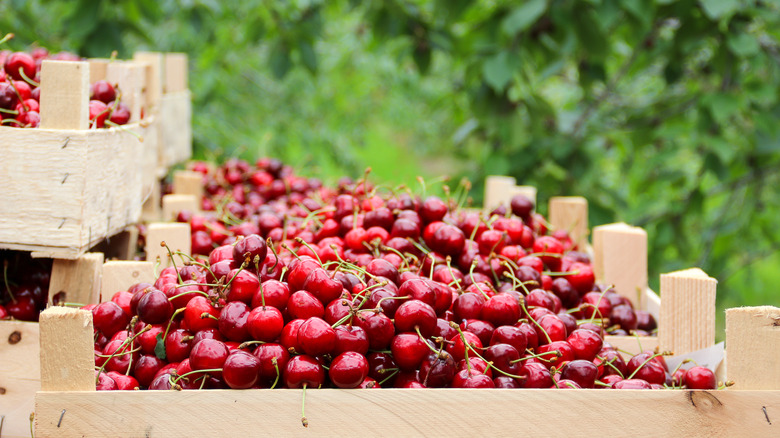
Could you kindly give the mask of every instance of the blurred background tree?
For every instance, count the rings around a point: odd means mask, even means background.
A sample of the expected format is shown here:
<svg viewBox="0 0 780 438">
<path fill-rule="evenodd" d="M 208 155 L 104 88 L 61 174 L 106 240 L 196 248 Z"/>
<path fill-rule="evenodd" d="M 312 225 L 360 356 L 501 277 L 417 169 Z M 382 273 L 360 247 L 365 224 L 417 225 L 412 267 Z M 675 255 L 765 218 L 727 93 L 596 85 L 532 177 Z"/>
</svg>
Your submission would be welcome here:
<svg viewBox="0 0 780 438">
<path fill-rule="evenodd" d="M 90 57 L 107 57 L 114 49 L 127 58 L 136 50 L 181 51 L 189 53 L 196 155 L 201 158 L 276 156 L 297 167 L 300 172 L 333 180 L 344 174 L 355 176 L 371 165 L 377 180 L 412 183 L 415 176 L 465 175 L 475 183 L 474 200 L 480 203 L 483 178 L 490 174 L 506 174 L 539 187 L 541 211 L 550 195 L 584 195 L 590 202 L 591 225 L 622 220 L 648 229 L 651 277 L 657 289 L 659 273 L 698 265 L 720 280 L 718 306 L 780 304 L 773 286 L 780 278 L 780 192 L 780 128 L 777 122 L 780 111 L 780 2 L 728 0 L 528 0 L 378 0 L 372 2 L 321 0 L 220 2 L 215 0 L 8 0 L 0 5 L 0 31 L 16 33 L 8 48 L 23 49 L 34 43 L 56 50 L 68 49 Z"/>
</svg>

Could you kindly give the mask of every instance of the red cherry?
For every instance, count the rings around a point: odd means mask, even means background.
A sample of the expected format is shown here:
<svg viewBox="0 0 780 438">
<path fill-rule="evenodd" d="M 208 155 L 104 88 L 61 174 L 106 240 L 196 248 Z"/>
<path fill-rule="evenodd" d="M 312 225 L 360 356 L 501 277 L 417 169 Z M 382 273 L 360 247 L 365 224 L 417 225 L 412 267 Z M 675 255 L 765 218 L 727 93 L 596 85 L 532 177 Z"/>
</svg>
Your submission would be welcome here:
<svg viewBox="0 0 780 438">
<path fill-rule="evenodd" d="M 287 304 L 287 311 L 291 318 L 300 319 L 307 319 L 313 317 L 323 318 L 325 311 L 323 304 L 310 292 L 303 290 L 299 290 L 291 295 Z"/>
<path fill-rule="evenodd" d="M 255 340 L 266 342 L 271 342 L 276 340 L 280 335 L 284 326 L 284 319 L 281 312 L 277 308 L 269 306 L 253 308 L 247 317 L 247 327 L 250 334 Z"/>
<path fill-rule="evenodd" d="M 458 372 L 453 379 L 452 384 L 452 388 L 494 388 L 495 386 L 492 379 L 488 376 L 474 369 L 470 370 L 466 369 Z"/>
<path fill-rule="evenodd" d="M 493 324 L 494 326 L 509 325 L 515 324 L 520 318 L 521 313 L 520 302 L 517 296 L 507 293 L 501 293 L 492 297 L 485 302 L 482 308 L 482 318 Z"/>
<path fill-rule="evenodd" d="M 283 374 L 284 383 L 287 387 L 292 389 L 301 388 L 305 386 L 311 388 L 318 388 L 325 382 L 325 371 L 321 364 L 315 359 L 310 356 L 303 355 L 293 357 L 288 361 Z"/>
<path fill-rule="evenodd" d="M 91 125 L 97 128 L 101 128 L 105 127 L 105 122 L 109 115 L 110 110 L 108 106 L 104 103 L 100 101 L 96 100 L 91 100 L 89 103 L 89 118 Z"/>
<path fill-rule="evenodd" d="M 113 336 L 118 331 L 126 328 L 130 320 L 129 316 L 125 312 L 118 304 L 113 301 L 106 301 L 96 306 L 92 311 L 94 328 L 101 331 L 105 335 L 109 337 Z"/>
<path fill-rule="evenodd" d="M 617 389 L 652 389 L 651 384 L 644 380 L 640 379 L 625 379 L 617 382 L 612 385 L 612 388 Z"/>
<path fill-rule="evenodd" d="M 218 369 L 222 368 L 229 354 L 229 349 L 223 342 L 212 339 L 204 339 L 192 347 L 189 359 L 191 368 L 196 371 L 210 369 Z M 209 371 L 208 374 L 219 378 L 223 374 L 219 371 Z"/>
<path fill-rule="evenodd" d="M 332 361 L 328 372 L 330 379 L 336 387 L 348 389 L 358 387 L 365 379 L 368 375 L 369 369 L 369 365 L 368 361 L 363 355 L 356 352 L 348 351 L 339 355 Z"/>
<path fill-rule="evenodd" d="M 153 355 L 143 354 L 133 364 L 133 374 L 139 385 L 146 387 L 150 385 L 161 369 L 165 366 L 165 362 Z"/>
<path fill-rule="evenodd" d="M 595 388 L 595 382 L 598 376 L 598 369 L 595 364 L 588 360 L 579 360 L 579 359 L 567 363 L 563 367 L 561 375 L 562 379 L 567 379 L 573 381 L 582 388 Z"/>
<path fill-rule="evenodd" d="M 417 333 L 400 333 L 394 337 L 391 343 L 390 349 L 396 362 L 401 370 L 410 371 L 418 368 L 427 354 L 431 351 L 426 344 L 427 341 L 422 340 Z"/>
<path fill-rule="evenodd" d="M 136 311 L 140 320 L 148 324 L 157 324 L 166 322 L 170 319 L 173 312 L 173 307 L 165 293 L 156 289 L 152 289 L 147 292 L 142 292 L 143 294 L 138 302 Z"/>
<path fill-rule="evenodd" d="M 474 334 L 465 330 L 462 335 L 458 334 L 449 340 L 451 342 L 446 346 L 446 351 L 451 354 L 456 361 L 459 361 L 465 358 L 466 350 L 466 343 L 474 349 L 479 351 L 483 345 L 479 338 Z M 473 352 L 469 351 L 469 355 L 471 356 Z"/>
<path fill-rule="evenodd" d="M 421 383 L 427 387 L 444 387 L 450 384 L 454 377 L 457 371 L 456 367 L 456 363 L 453 357 L 445 351 L 441 351 L 436 353 L 430 352 L 423 361 L 420 368 L 420 375 Z"/>
<path fill-rule="evenodd" d="M 114 371 L 110 371 L 106 373 L 115 383 L 117 387 L 116 390 L 135 390 L 140 388 L 140 385 L 137 379 L 132 376 L 126 375 Z"/>
<path fill-rule="evenodd" d="M 526 361 L 520 369 L 519 375 L 523 377 L 523 388 L 548 388 L 553 385 L 553 381 L 549 371 L 543 364 L 536 362 Z"/>
<path fill-rule="evenodd" d="M 36 72 L 36 66 L 34 58 L 25 52 L 14 52 L 5 59 L 4 69 L 8 76 L 19 81 L 23 80 L 22 71 L 25 77 L 32 79 L 35 78 Z"/>
<path fill-rule="evenodd" d="M 266 306 L 272 306 L 281 311 L 286 308 L 290 297 L 290 291 L 286 284 L 276 280 L 266 280 L 259 286 L 252 299 L 251 303 L 252 309 L 261 306 L 264 302 Z"/>
<path fill-rule="evenodd" d="M 128 106 L 123 103 L 108 102 L 108 107 L 112 109 L 108 120 L 117 125 L 124 125 L 128 123 L 131 117 L 131 112 Z M 211 241 L 209 236 L 209 242 Z"/>
<path fill-rule="evenodd" d="M 218 327 L 218 320 L 213 318 L 219 318 L 220 311 L 211 305 L 211 304 L 204 296 L 197 295 L 190 299 L 185 307 L 184 316 L 184 320 L 191 331 L 195 333 L 205 329 Z"/>
<path fill-rule="evenodd" d="M 179 362 L 189 357 L 190 352 L 192 348 L 192 336 L 189 331 L 181 329 L 170 331 L 164 343 L 166 354 L 166 359 L 170 362 Z"/>
<path fill-rule="evenodd" d="M 582 359 L 592 361 L 601 350 L 603 342 L 602 338 L 597 334 L 590 330 L 582 329 L 577 329 L 572 332 L 567 339 L 567 341 L 571 346 L 577 359 Z"/>
<path fill-rule="evenodd" d="M 335 331 L 329 324 L 322 319 L 317 317 L 313 317 L 306 320 L 300 327 L 298 331 L 298 344 L 304 353 L 313 356 L 319 356 L 333 352 L 336 346 L 337 338 Z"/>
<path fill-rule="evenodd" d="M 92 92 L 91 99 L 100 101 L 106 104 L 108 104 L 116 99 L 116 92 L 114 88 L 111 84 L 104 80 L 99 80 L 93 84 L 91 88 Z"/>
<path fill-rule="evenodd" d="M 285 370 L 287 363 L 291 357 L 289 352 L 284 346 L 274 343 L 266 343 L 258 346 L 253 353 L 259 360 L 260 367 L 258 374 L 261 382 L 271 383 L 278 378 L 281 379 L 281 374 Z"/>
<path fill-rule="evenodd" d="M 712 390 L 717 388 L 717 382 L 714 373 L 708 368 L 700 366 L 695 366 L 688 369 L 686 372 L 683 380 L 685 385 L 689 389 L 707 389 Z"/>
<path fill-rule="evenodd" d="M 303 285 L 303 289 L 309 292 L 313 295 L 325 306 L 340 296 L 343 290 L 343 286 L 340 281 L 333 279 L 323 268 L 316 268 L 311 270 Z"/>
<path fill-rule="evenodd" d="M 410 300 L 400 305 L 395 313 L 395 325 L 398 332 L 413 332 L 418 328 L 423 337 L 428 337 L 435 331 L 437 318 L 436 313 L 430 305 L 418 300 Z"/>
<path fill-rule="evenodd" d="M 244 389 L 251 388 L 258 380 L 260 368 L 260 360 L 251 354 L 241 350 L 237 350 L 230 353 L 224 363 L 223 368 L 223 377 L 226 384 L 233 389 Z"/>
<path fill-rule="evenodd" d="M 368 353 L 369 347 L 369 342 L 367 333 L 363 328 L 354 325 L 350 326 L 346 325 L 342 325 L 335 328 L 336 338 L 337 336 L 336 346 L 334 350 L 334 354 L 340 354 L 347 351 L 353 351 L 365 355 Z"/>
<path fill-rule="evenodd" d="M 228 340 L 236 342 L 244 342 L 251 339 L 247 323 L 250 311 L 247 305 L 241 301 L 233 301 L 226 304 L 220 313 L 218 324 L 219 330 Z"/>
</svg>

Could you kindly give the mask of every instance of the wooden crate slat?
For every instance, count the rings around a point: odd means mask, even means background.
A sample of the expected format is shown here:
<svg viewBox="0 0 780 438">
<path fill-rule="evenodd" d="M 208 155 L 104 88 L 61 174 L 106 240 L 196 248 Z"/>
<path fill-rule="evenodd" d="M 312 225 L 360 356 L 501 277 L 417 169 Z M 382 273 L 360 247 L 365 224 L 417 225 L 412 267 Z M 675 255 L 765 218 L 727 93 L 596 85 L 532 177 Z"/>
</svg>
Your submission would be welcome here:
<svg viewBox="0 0 780 438">
<path fill-rule="evenodd" d="M 660 348 L 672 352 L 676 355 L 683 354 L 714 346 L 715 334 L 715 304 L 717 281 L 709 276 L 699 269 L 695 268 L 660 275 L 660 283 L 662 297 L 658 335 Z"/>
<path fill-rule="evenodd" d="M 199 209 L 200 203 L 200 199 L 193 195 L 181 194 L 171 194 L 163 196 L 162 201 L 163 220 L 172 222 L 176 220 L 178 213 L 182 211 L 188 211 L 195 214 Z"/>
<path fill-rule="evenodd" d="M 780 308 L 769 306 L 761 306 L 726 309 L 726 345 L 727 351 L 725 372 L 728 380 L 734 381 L 733 389 L 737 390 L 748 389 L 769 389 L 780 390 Z"/>
<path fill-rule="evenodd" d="M 47 309 L 40 314 L 40 340 L 41 344 L 40 357 L 41 388 L 50 391 L 95 391 L 94 355 L 92 313 L 89 311 L 65 307 L 54 306 Z"/>
<path fill-rule="evenodd" d="M 576 196 L 567 196 L 565 197 L 552 197 L 549 201 L 549 220 L 555 229 L 561 229 L 567 231 L 575 244 L 580 248 L 585 248 L 589 231 L 588 226 L 588 202 L 584 197 Z"/>
<path fill-rule="evenodd" d="M 44 60 L 41 67 L 40 116 L 40 129 L 46 129 L 83 130 L 88 128 L 89 122 L 89 85 L 90 73 L 89 64 L 85 62 L 57 61 Z"/>
<path fill-rule="evenodd" d="M 54 296 L 60 293 L 64 293 L 64 301 L 84 305 L 98 302 L 101 281 L 102 267 L 105 256 L 101 253 L 88 253 L 75 260 L 57 259 L 53 261 L 49 291 L 49 302 L 51 303 Z"/>
<path fill-rule="evenodd" d="M 170 52 L 164 54 L 164 85 L 163 90 L 165 94 L 177 93 L 188 90 L 188 57 L 186 53 L 178 53 Z"/>
<path fill-rule="evenodd" d="M 160 133 L 161 149 L 163 154 L 162 163 L 168 167 L 186 161 L 192 157 L 192 137 L 191 122 L 192 114 L 191 93 L 187 90 L 166 94 L 161 97 L 159 117 L 161 134 Z"/>
<path fill-rule="evenodd" d="M 173 177 L 173 194 L 192 195 L 199 199 L 203 197 L 204 188 L 203 187 L 203 176 L 200 172 L 185 170 L 175 171 Z"/>
<path fill-rule="evenodd" d="M 148 225 L 146 241 L 146 260 L 153 263 L 159 258 L 161 262 L 161 268 L 169 267 L 171 260 L 168 251 L 165 247 L 161 246 L 161 242 L 165 242 L 172 252 L 180 251 L 187 255 L 191 255 L 191 242 L 190 225 L 187 223 L 153 223 Z M 188 258 L 174 255 L 174 262 L 178 267 L 182 267 Z"/>
<path fill-rule="evenodd" d="M 34 395 L 40 388 L 39 331 L 39 323 L 15 321 L 0 321 L 0 414 L 5 416 L 2 432 L 2 437 L 29 437 L 29 416 L 34 410 Z"/>
<path fill-rule="evenodd" d="M 150 108 L 154 108 L 159 105 L 163 90 L 163 82 L 164 54 L 157 52 L 136 52 L 134 55 L 134 60 L 147 65 L 146 70 L 146 74 L 145 101 Z"/>
<path fill-rule="evenodd" d="M 593 267 L 597 280 L 615 286 L 616 291 L 630 300 L 635 308 L 640 309 L 644 308 L 644 292 L 647 288 L 647 234 L 643 229 L 622 223 L 593 227 L 593 244 L 594 254 Z"/>
<path fill-rule="evenodd" d="M 361 390 L 322 389 L 306 391 L 306 415 L 310 426 L 304 428 L 300 421 L 302 390 L 253 390 L 82 392 L 39 392 L 36 397 L 36 431 L 42 436 L 169 436 L 173 437 L 254 436 L 332 435 L 336 430 L 340 436 L 465 436 L 478 431 L 483 436 L 515 437 L 521 429 L 524 436 L 640 435 L 645 436 L 772 436 L 776 431 L 780 408 L 780 391 L 732 391 L 550 390 L 395 389 Z M 213 421 L 217 412 L 221 420 Z"/>
</svg>

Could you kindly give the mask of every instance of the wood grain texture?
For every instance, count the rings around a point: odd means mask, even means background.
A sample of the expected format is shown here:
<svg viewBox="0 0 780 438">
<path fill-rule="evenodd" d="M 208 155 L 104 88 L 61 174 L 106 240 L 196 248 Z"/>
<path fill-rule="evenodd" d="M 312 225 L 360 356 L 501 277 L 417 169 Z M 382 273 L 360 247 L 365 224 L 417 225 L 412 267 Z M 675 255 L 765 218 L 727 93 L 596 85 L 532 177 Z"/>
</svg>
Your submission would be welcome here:
<svg viewBox="0 0 780 438">
<path fill-rule="evenodd" d="M 186 161 L 192 157 L 192 128 L 191 124 L 192 114 L 191 93 L 187 90 L 164 94 L 161 99 L 159 117 L 164 165 L 169 168 L 176 164 Z"/>
<path fill-rule="evenodd" d="M 515 178 L 506 176 L 499 176 L 491 175 L 486 178 L 485 183 L 484 201 L 483 205 L 485 210 L 489 211 L 497 207 L 503 203 L 505 206 L 509 206 L 507 202 L 512 198 L 509 194 L 513 189 L 516 182 Z"/>
<path fill-rule="evenodd" d="M 780 390 L 780 308 L 769 306 L 726 309 L 726 346 L 728 350 L 726 357 L 726 378 L 735 382 L 732 388 L 736 390 L 751 389 L 767 389 Z"/>
<path fill-rule="evenodd" d="M 110 300 L 114 293 L 121 291 L 125 291 L 131 286 L 141 282 L 153 283 L 155 280 L 154 265 L 152 262 L 140 261 L 107 261 L 102 266 L 102 277 L 100 293 L 101 298 L 100 302 Z"/>
<path fill-rule="evenodd" d="M 172 252 L 180 251 L 187 255 L 191 255 L 191 244 L 190 225 L 187 223 L 153 223 L 148 225 L 146 241 L 146 260 L 153 263 L 159 258 L 161 262 L 160 267 L 162 268 L 170 266 L 171 260 L 167 249 L 161 245 L 161 241 L 166 243 Z M 189 259 L 174 255 L 174 263 L 179 267 L 183 266 L 184 261 Z"/>
<path fill-rule="evenodd" d="M 150 188 L 147 196 L 143 204 L 141 218 L 145 222 L 159 222 L 162 218 L 161 199 L 162 193 L 161 184 L 159 179 L 155 178 Z"/>
<path fill-rule="evenodd" d="M 90 74 L 89 63 L 85 62 L 59 61 L 44 60 L 41 67 L 40 116 L 40 129 L 68 129 L 83 130 L 89 127 L 89 84 Z"/>
<path fill-rule="evenodd" d="M 172 222 L 176 221 L 178 213 L 182 211 L 187 211 L 194 213 L 199 211 L 200 201 L 195 195 L 170 194 L 163 196 L 162 201 L 163 220 Z"/>
<path fill-rule="evenodd" d="M 105 80 L 107 73 L 107 67 L 111 60 L 107 58 L 91 58 L 88 60 L 89 64 L 89 83 L 92 84 L 100 80 Z"/>
<path fill-rule="evenodd" d="M 33 256 L 74 259 L 105 238 L 117 233 L 139 219 L 141 206 L 141 183 L 140 160 L 143 152 L 136 137 L 117 128 L 85 131 L 33 129 L 19 129 L 0 127 L 0 174 L 5 175 L 0 181 L 0 247 L 34 252 Z M 139 125 L 129 125 L 127 129 L 135 129 Z"/>
<path fill-rule="evenodd" d="M 584 197 L 576 196 L 568 196 L 564 197 L 552 197 L 549 201 L 549 221 L 555 229 L 567 231 L 575 244 L 580 248 L 584 248 L 587 243 L 588 233 L 588 202 Z"/>
<path fill-rule="evenodd" d="M 158 52 L 135 52 L 133 59 L 145 65 L 146 83 L 145 90 L 145 100 L 148 106 L 152 111 L 156 111 L 154 108 L 158 106 L 163 92 L 163 77 L 164 61 L 163 54 Z"/>
<path fill-rule="evenodd" d="M 137 253 L 139 233 L 138 227 L 134 226 L 130 226 L 119 233 L 107 239 L 99 245 L 93 248 L 93 252 L 103 252 L 106 260 L 133 260 Z"/>
<path fill-rule="evenodd" d="M 26 438 L 30 436 L 29 416 L 34 410 L 34 401 L 35 393 L 40 390 L 39 329 L 38 323 L 32 322 L 10 321 L 0 321 L 0 414 L 5 416 L 1 437 L 21 437 Z"/>
<path fill-rule="evenodd" d="M 199 199 L 203 197 L 203 174 L 194 171 L 180 170 L 173 173 L 173 194 L 192 195 Z"/>
<path fill-rule="evenodd" d="M 533 436 L 641 436 L 645 437 L 736 436 L 774 436 L 780 416 L 780 391 L 736 391 L 546 390 L 434 389 L 412 390 L 396 389 L 362 390 L 323 389 L 306 391 L 306 414 L 310 426 L 304 428 L 300 421 L 302 390 L 256 390 L 83 392 L 58 393 L 42 391 L 36 395 L 36 431 L 41 436 L 78 437 L 84 436 L 149 437 L 277 436 L 336 436 L 351 437 L 380 436 L 472 436 L 478 431 L 479 436 L 500 437 Z"/>
<path fill-rule="evenodd" d="M 658 336 L 660 349 L 671 351 L 676 355 L 688 353 L 712 346 L 715 340 L 715 304 L 717 281 L 698 268 L 662 274 L 660 278 L 661 296 L 662 296 Z"/>
<path fill-rule="evenodd" d="M 188 57 L 186 53 L 165 53 L 164 58 L 164 75 L 165 77 L 163 91 L 166 94 L 182 92 L 188 90 Z"/>
<path fill-rule="evenodd" d="M 643 229 L 630 226 L 624 223 L 618 223 L 593 227 L 593 236 L 594 260 L 593 266 L 597 281 L 615 286 L 616 291 L 630 300 L 635 308 L 644 308 L 644 292 L 647 287 L 647 234 Z"/>
<path fill-rule="evenodd" d="M 64 302 L 75 303 L 82 305 L 97 303 L 99 299 L 103 260 L 105 255 L 101 253 L 88 253 L 75 260 L 57 259 L 53 261 L 49 291 L 49 304 L 56 294 L 64 293 Z"/>
<path fill-rule="evenodd" d="M 64 307 L 54 306 L 46 309 L 40 315 L 40 338 L 41 352 L 40 356 L 41 386 L 42 390 L 57 391 L 95 391 L 95 384 L 92 313 L 89 311 Z"/>
</svg>

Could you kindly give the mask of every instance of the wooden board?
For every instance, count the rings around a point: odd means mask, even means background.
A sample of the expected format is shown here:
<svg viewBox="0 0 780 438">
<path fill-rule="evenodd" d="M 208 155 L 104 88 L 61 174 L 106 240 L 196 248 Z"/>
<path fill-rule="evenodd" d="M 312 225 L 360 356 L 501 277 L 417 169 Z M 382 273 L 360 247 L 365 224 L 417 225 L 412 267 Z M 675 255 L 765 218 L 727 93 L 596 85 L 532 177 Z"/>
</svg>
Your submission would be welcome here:
<svg viewBox="0 0 780 438">
<path fill-rule="evenodd" d="M 576 196 L 569 196 L 565 197 L 552 197 L 549 201 L 549 221 L 555 229 L 561 229 L 567 231 L 575 244 L 580 248 L 585 248 L 587 241 L 589 231 L 588 226 L 588 202 L 584 197 Z"/>
<path fill-rule="evenodd" d="M 187 223 L 152 223 L 147 227 L 146 246 L 146 260 L 155 264 L 157 263 L 158 257 L 161 263 L 159 267 L 164 268 L 170 265 L 171 259 L 168 251 L 160 242 L 165 242 L 172 252 L 180 251 L 187 255 L 191 255 L 191 242 L 190 225 Z M 184 261 L 189 259 L 174 255 L 174 263 L 179 267 L 183 266 Z"/>
<path fill-rule="evenodd" d="M 173 178 L 173 193 L 183 195 L 192 195 L 199 199 L 203 197 L 204 188 L 203 185 L 203 176 L 200 172 L 184 170 L 174 172 Z"/>
<path fill-rule="evenodd" d="M 780 308 L 767 306 L 726 309 L 726 346 L 728 350 L 726 357 L 726 373 L 728 380 L 734 381 L 733 389 L 769 389 L 780 390 Z"/>
<path fill-rule="evenodd" d="M 145 100 L 151 109 L 156 112 L 156 108 L 159 104 L 163 91 L 163 80 L 164 58 L 162 53 L 156 52 L 136 52 L 133 59 L 136 61 L 146 65 L 145 71 L 146 77 Z"/>
<path fill-rule="evenodd" d="M 161 99 L 159 113 L 160 138 L 162 155 L 161 160 L 165 167 L 169 168 L 176 164 L 184 162 L 192 157 L 192 132 L 191 123 L 192 113 L 191 94 L 187 89 L 173 93 L 164 94 Z"/>
<path fill-rule="evenodd" d="M 710 347 L 715 344 L 715 304 L 717 281 L 707 276 L 702 270 L 696 268 L 661 275 L 660 282 L 662 299 L 661 304 L 658 336 L 661 349 L 679 355 Z"/>
<path fill-rule="evenodd" d="M 165 53 L 164 58 L 164 81 L 163 92 L 166 94 L 178 93 L 188 90 L 188 57 L 186 53 Z"/>
<path fill-rule="evenodd" d="M 593 243 L 594 255 L 593 266 L 597 281 L 615 286 L 616 291 L 630 300 L 636 309 L 644 308 L 644 292 L 647 288 L 647 233 L 642 229 L 621 223 L 593 227 Z"/>
<path fill-rule="evenodd" d="M 50 304 L 55 295 L 63 293 L 65 302 L 81 305 L 98 302 L 101 281 L 102 267 L 105 256 L 101 253 L 88 253 L 75 260 L 57 259 L 53 261 L 49 291 Z"/>
<path fill-rule="evenodd" d="M 94 345 L 92 315 L 90 311 L 66 307 L 52 306 L 40 313 L 40 365 L 41 387 L 53 391 L 95 391 L 94 352 Z"/>
<path fill-rule="evenodd" d="M 719 436 L 774 436 L 780 420 L 780 391 L 737 391 L 545 390 L 394 389 L 364 390 L 323 389 L 306 391 L 306 415 L 310 426 L 304 428 L 300 421 L 302 390 L 127 391 L 123 392 L 39 392 L 36 396 L 36 430 L 38 435 L 65 437 L 100 436 L 130 437 L 143 436 L 189 437 L 238 436 L 314 436 L 335 435 L 349 437 L 384 436 L 479 436 L 500 437 L 533 436 L 655 436 L 662 437 Z"/>
<path fill-rule="evenodd" d="M 502 204 L 509 208 L 512 197 L 519 194 L 526 196 L 536 205 L 537 189 L 532 186 L 517 186 L 515 178 L 506 176 L 488 176 L 485 181 L 485 187 L 483 207 L 488 212 Z"/>
<path fill-rule="evenodd" d="M 15 437 L 26 438 L 30 436 L 30 425 L 29 416 L 34 410 L 34 394 L 40 390 L 39 331 L 39 324 L 32 322 L 10 321 L 0 321 L 0 416 L 4 416 L 2 434 L 2 438 Z"/>
<path fill-rule="evenodd" d="M 40 129 L 66 129 L 84 130 L 89 127 L 89 83 L 90 73 L 89 64 L 85 62 L 57 61 L 44 60 L 41 67 L 40 116 Z"/>
<path fill-rule="evenodd" d="M 102 277 L 100 293 L 101 298 L 100 302 L 110 300 L 114 293 L 121 291 L 125 291 L 131 286 L 141 282 L 153 283 L 155 280 L 154 265 L 152 262 L 140 261 L 106 261 L 102 267 Z"/>
<path fill-rule="evenodd" d="M 193 195 L 179 194 L 171 194 L 163 196 L 162 202 L 163 220 L 166 221 L 175 222 L 180 211 L 188 211 L 192 213 L 199 211 L 200 203 L 200 199 Z"/>
</svg>

